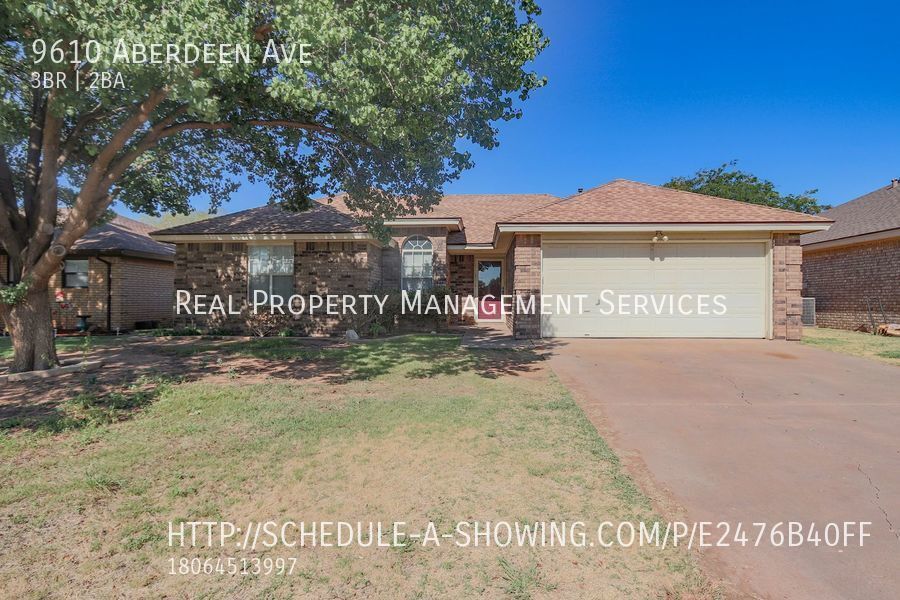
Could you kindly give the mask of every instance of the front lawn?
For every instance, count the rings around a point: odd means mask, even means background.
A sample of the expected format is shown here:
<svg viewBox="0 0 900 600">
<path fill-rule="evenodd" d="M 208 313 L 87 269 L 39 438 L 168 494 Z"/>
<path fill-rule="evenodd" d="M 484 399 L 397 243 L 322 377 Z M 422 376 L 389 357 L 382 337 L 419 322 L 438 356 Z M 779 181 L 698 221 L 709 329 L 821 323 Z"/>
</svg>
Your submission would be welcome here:
<svg viewBox="0 0 900 600">
<path fill-rule="evenodd" d="M 878 336 L 866 333 L 835 329 L 805 327 L 803 331 L 802 343 L 838 352 L 867 358 L 891 364 L 900 366 L 900 338 L 896 337 Z"/>
<path fill-rule="evenodd" d="M 68 336 L 64 337 L 56 337 L 56 343 L 57 351 L 61 353 L 77 351 L 89 351 L 95 347 L 116 345 L 124 342 L 125 338 L 120 336 Z M 11 338 L 3 335 L 0 339 L 0 367 L 4 366 L 4 361 L 12 358 L 13 352 Z"/>
<path fill-rule="evenodd" d="M 240 342 L 221 354 L 221 360 L 259 355 L 257 373 L 237 372 L 166 383 L 129 419 L 108 424 L 86 421 L 59 434 L 39 428 L 0 431 L 0 597 L 292 597 L 507 597 L 705 597 L 713 593 L 685 549 L 573 547 L 518 548 L 435 546 L 413 541 L 394 548 L 279 548 L 263 550 L 169 548 L 166 535 L 169 521 L 293 521 L 406 522 L 406 531 L 421 531 L 432 521 L 440 533 L 452 532 L 457 521 L 584 521 L 590 524 L 656 519 L 652 507 L 573 400 L 536 354 L 520 351 L 469 351 L 460 349 L 457 337 L 421 336 L 318 350 L 293 341 Z M 285 576 L 168 575 L 170 557 L 228 557 L 297 557 L 295 572 Z M 312 368 L 299 380 L 277 362 L 293 352 Z"/>
</svg>

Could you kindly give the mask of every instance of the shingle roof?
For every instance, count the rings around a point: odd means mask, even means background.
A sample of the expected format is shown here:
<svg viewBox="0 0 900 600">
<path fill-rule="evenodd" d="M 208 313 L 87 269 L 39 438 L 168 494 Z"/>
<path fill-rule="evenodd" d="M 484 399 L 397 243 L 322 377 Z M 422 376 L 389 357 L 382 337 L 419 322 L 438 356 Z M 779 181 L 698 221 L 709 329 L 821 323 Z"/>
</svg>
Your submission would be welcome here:
<svg viewBox="0 0 900 600">
<path fill-rule="evenodd" d="M 178 226 L 153 232 L 154 235 L 239 234 L 266 233 L 343 233 L 362 232 L 366 229 L 344 209 L 318 201 L 309 210 L 301 212 L 291 212 L 274 205 L 268 205 Z"/>
<path fill-rule="evenodd" d="M 154 227 L 135 220 L 120 216 L 116 216 L 109 223 L 93 228 L 73 245 L 72 253 L 85 252 L 114 253 L 120 252 L 147 255 L 166 260 L 173 260 L 175 252 L 174 245 L 153 240 L 149 235 Z"/>
<path fill-rule="evenodd" d="M 473 195 L 446 195 L 432 211 L 420 216 L 427 217 L 460 217 L 463 221 L 463 230 L 451 233 L 447 239 L 447 244 L 488 244 L 492 242 L 496 223 L 526 211 L 557 202 L 560 198 L 547 194 L 513 194 Z"/>
<path fill-rule="evenodd" d="M 805 245 L 846 238 L 900 228 L 900 185 L 884 187 L 823 212 L 822 215 L 835 221 L 834 225 L 829 230 L 802 235 L 800 244 Z"/>
<path fill-rule="evenodd" d="M 308 212 L 291 212 L 272 205 L 247 210 L 154 232 L 154 235 L 240 234 L 259 233 L 337 233 L 365 231 L 365 227 L 356 220 L 344 202 L 344 196 L 340 194 L 332 198 L 320 199 Z M 419 218 L 462 218 L 464 230 L 450 233 L 447 241 L 451 244 L 491 243 L 495 224 L 499 220 L 531 209 L 558 201 L 557 197 L 546 194 L 498 194 L 494 195 L 446 195 L 431 211 L 412 215 Z"/>
<path fill-rule="evenodd" d="M 448 244 L 491 244 L 497 223 L 809 223 L 829 222 L 826 218 L 623 180 L 616 180 L 563 200 L 548 194 L 495 194 L 447 195 L 429 211 L 416 214 L 414 218 L 460 218 L 464 229 L 448 234 Z M 339 233 L 364 232 L 365 228 L 354 216 L 345 203 L 343 193 L 330 198 L 320 199 L 307 212 L 291 212 L 272 205 L 247 210 L 154 232 L 153 235 L 198 235 L 276 233 Z"/>
<path fill-rule="evenodd" d="M 509 223 L 559 224 L 580 223 L 614 224 L 621 223 L 812 223 L 829 222 L 826 218 L 786 210 L 619 179 L 540 208 L 519 214 L 513 218 L 502 222 Z"/>
</svg>

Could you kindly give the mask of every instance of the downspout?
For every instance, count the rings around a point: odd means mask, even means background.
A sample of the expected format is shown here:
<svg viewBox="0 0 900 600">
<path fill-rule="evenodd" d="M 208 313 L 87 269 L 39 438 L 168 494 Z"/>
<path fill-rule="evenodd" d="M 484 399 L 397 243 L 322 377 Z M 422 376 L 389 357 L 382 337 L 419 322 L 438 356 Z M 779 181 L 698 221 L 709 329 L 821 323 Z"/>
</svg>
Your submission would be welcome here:
<svg viewBox="0 0 900 600">
<path fill-rule="evenodd" d="M 112 283 L 111 279 L 112 271 L 112 263 L 105 260 L 100 256 L 96 256 L 97 260 L 106 265 L 107 267 L 106 281 L 107 287 L 106 314 L 106 326 L 107 333 L 111 332 L 112 302 Z"/>
</svg>

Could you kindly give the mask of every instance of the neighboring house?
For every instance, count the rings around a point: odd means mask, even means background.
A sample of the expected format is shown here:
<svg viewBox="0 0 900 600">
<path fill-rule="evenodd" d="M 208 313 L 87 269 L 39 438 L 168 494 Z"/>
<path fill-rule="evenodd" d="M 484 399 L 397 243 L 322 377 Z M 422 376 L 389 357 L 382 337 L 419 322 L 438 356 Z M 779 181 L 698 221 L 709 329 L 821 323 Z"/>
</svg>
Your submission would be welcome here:
<svg viewBox="0 0 900 600">
<path fill-rule="evenodd" d="M 802 235 L 801 240 L 803 251 L 804 296 L 816 299 L 816 324 L 820 326 L 853 330 L 862 329 L 872 330 L 872 323 L 900 323 L 900 180 L 895 179 L 887 186 L 823 212 L 822 215 L 835 221 L 829 230 Z"/>
<path fill-rule="evenodd" d="M 106 224 L 93 228 L 75 244 L 66 257 L 60 272 L 51 278 L 49 291 L 52 301 L 54 325 L 58 330 L 73 330 L 78 327 L 79 315 L 89 316 L 88 325 L 105 331 L 130 330 L 137 326 L 164 325 L 172 322 L 172 307 L 175 251 L 172 245 L 154 240 L 148 236 L 153 227 L 125 217 L 117 216 Z M 16 276 L 11 271 L 6 255 L 0 255 L 0 271 L 7 282 L 15 282 Z"/>
<path fill-rule="evenodd" d="M 370 235 L 345 206 L 342 196 L 320 201 L 309 211 L 294 214 L 270 205 L 152 233 L 155 239 L 176 243 L 176 287 L 193 293 L 248 298 L 256 288 L 287 294 L 362 293 L 372 289 L 417 289 L 443 285 L 460 296 L 589 294 L 582 314 L 544 316 L 514 311 L 505 320 L 517 337 L 734 337 L 799 339 L 801 332 L 801 265 L 800 234 L 827 229 L 831 221 L 820 217 L 627 181 L 617 180 L 565 199 L 544 195 L 448 195 L 430 212 L 389 222 L 393 237 L 385 244 Z M 599 294 L 607 288 L 622 294 L 726 294 L 729 313 L 722 316 L 632 316 L 599 314 Z M 315 333 L 338 333 L 341 324 L 325 323 Z M 491 310 L 479 310 L 476 320 L 496 320 Z"/>
</svg>

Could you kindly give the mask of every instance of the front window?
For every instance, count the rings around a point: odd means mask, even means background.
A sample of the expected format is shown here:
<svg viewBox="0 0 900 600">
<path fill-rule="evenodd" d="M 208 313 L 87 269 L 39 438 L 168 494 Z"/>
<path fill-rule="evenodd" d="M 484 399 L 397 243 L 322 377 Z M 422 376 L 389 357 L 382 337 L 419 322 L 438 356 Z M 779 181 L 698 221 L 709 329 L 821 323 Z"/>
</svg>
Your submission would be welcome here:
<svg viewBox="0 0 900 600">
<path fill-rule="evenodd" d="M 255 290 L 263 290 L 270 297 L 278 295 L 286 299 L 293 295 L 294 283 L 294 267 L 293 246 L 289 245 L 259 246 L 252 244 L 249 248 L 249 296 L 252 301 L 255 297 Z"/>
<path fill-rule="evenodd" d="M 89 260 L 65 260 L 63 268 L 63 282 L 62 286 L 65 288 L 87 288 L 88 284 Z"/>
<path fill-rule="evenodd" d="M 433 250 L 431 240 L 422 236 L 412 236 L 406 240 L 402 248 L 401 259 L 402 267 L 402 288 L 409 291 L 424 290 L 431 288 L 433 282 L 432 269 Z"/>
</svg>

